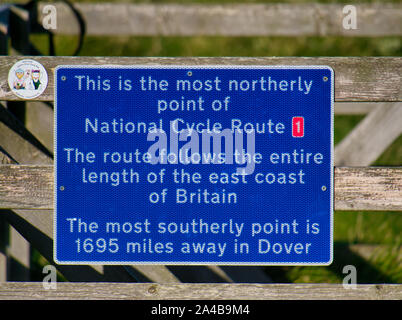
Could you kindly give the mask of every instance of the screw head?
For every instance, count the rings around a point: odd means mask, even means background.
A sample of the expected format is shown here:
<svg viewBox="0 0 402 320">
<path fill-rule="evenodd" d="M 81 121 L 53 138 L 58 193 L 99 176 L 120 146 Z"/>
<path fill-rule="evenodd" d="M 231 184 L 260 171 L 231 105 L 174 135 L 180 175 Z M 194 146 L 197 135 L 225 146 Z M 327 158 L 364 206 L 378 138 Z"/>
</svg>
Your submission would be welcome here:
<svg viewBox="0 0 402 320">
<path fill-rule="evenodd" d="M 148 293 L 152 294 L 156 294 L 157 292 L 157 286 L 153 285 L 148 288 Z"/>
<path fill-rule="evenodd" d="M 65 189 L 65 187 L 64 186 L 60 186 L 59 190 L 62 191 L 66 190 Z"/>
<path fill-rule="evenodd" d="M 322 186 L 321 189 L 322 191 L 326 191 L 327 189 L 327 187 L 326 186 Z"/>
<path fill-rule="evenodd" d="M 324 76 L 323 79 L 324 82 L 327 82 L 328 81 L 328 77 Z"/>
<path fill-rule="evenodd" d="M 61 80 L 64 81 L 66 80 L 66 76 L 61 76 Z"/>
<path fill-rule="evenodd" d="M 192 76 L 192 71 L 188 71 L 187 74 L 188 76 Z"/>
</svg>

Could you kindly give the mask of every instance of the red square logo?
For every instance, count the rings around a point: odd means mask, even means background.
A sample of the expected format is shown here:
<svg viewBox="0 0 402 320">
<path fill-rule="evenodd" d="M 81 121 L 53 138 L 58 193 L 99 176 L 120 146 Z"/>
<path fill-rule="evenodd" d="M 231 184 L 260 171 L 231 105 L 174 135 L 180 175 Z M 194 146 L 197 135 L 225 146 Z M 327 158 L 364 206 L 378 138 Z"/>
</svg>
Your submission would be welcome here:
<svg viewBox="0 0 402 320">
<path fill-rule="evenodd" d="M 292 136 L 297 138 L 304 137 L 304 117 L 298 116 L 292 118 Z"/>
</svg>

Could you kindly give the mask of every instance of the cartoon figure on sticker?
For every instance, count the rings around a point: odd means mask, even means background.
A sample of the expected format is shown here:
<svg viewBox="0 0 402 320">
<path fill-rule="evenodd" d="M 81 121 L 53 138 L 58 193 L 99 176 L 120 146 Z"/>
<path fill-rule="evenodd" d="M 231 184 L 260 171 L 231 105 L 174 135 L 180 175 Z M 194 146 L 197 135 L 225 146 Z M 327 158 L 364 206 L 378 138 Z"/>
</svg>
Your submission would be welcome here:
<svg viewBox="0 0 402 320">
<path fill-rule="evenodd" d="M 40 79 L 40 71 L 39 69 L 36 69 L 32 70 L 32 83 L 34 87 L 34 90 L 38 90 L 41 84 Z"/>
<path fill-rule="evenodd" d="M 15 71 L 15 77 L 16 77 L 13 83 L 13 88 L 17 90 L 25 89 L 25 85 L 26 77 L 24 70 L 23 70 L 20 68 Z"/>
<path fill-rule="evenodd" d="M 32 99 L 37 97 L 41 95 L 47 87 L 48 79 L 47 73 L 44 67 L 39 63 L 35 61 L 30 59 L 25 59 L 27 60 L 22 60 L 13 65 L 9 72 L 8 78 L 9 86 L 12 92 L 19 97 L 25 99 Z"/>
</svg>

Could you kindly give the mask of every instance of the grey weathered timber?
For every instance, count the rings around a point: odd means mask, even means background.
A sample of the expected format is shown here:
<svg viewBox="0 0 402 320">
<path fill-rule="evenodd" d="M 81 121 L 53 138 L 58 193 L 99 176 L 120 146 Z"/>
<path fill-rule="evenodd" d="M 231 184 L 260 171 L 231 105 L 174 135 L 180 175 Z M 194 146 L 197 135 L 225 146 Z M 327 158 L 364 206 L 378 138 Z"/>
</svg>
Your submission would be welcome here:
<svg viewBox="0 0 402 320">
<path fill-rule="evenodd" d="M 193 57 L 167 58 L 139 57 L 0 57 L 0 100 L 21 100 L 12 93 L 7 82 L 8 71 L 15 62 L 24 58 L 32 58 L 43 64 L 48 72 L 49 82 L 48 86 L 44 93 L 35 100 L 48 101 L 54 100 L 54 86 L 53 75 L 55 67 L 59 65 L 146 65 L 150 66 L 155 65 L 243 65 L 324 65 L 332 67 L 335 73 L 335 101 L 402 101 L 402 58 L 396 57 L 321 57 L 317 58 L 297 57 L 261 57 L 257 58 L 243 57 L 213 57 L 209 58 Z"/>
<path fill-rule="evenodd" d="M 391 102 L 340 102 L 336 102 L 335 105 L 335 109 L 334 111 L 335 115 L 361 115 L 369 113 L 372 110 L 377 107 L 382 107 L 382 106 L 386 107 L 389 104 L 394 104 Z"/>
<path fill-rule="evenodd" d="M 34 164 L 51 164 L 52 160 L 48 155 L 43 153 L 43 150 L 40 150 L 38 143 L 36 143 L 35 139 L 27 140 L 27 131 L 22 123 L 19 122 L 18 119 L 14 118 L 12 114 L 0 104 L 0 145 L 17 163 Z"/>
<path fill-rule="evenodd" d="M 30 243 L 24 239 L 19 232 L 8 223 L 4 215 L 0 220 L 0 281 L 30 281 L 30 259 L 31 255 L 30 250 Z M 12 158 L 8 153 L 4 153 L 5 152 L 0 152 L 0 163 L 7 164 L 16 163 L 16 160 Z M 0 127 L 4 124 L 1 122 Z"/>
<path fill-rule="evenodd" d="M 373 163 L 392 143 L 392 142 L 402 134 L 402 104 L 395 103 L 394 105 L 378 106 L 373 110 L 335 147 L 335 166 L 367 166 Z"/>
<path fill-rule="evenodd" d="M 389 168 L 383 167 L 350 167 L 346 170 L 339 168 L 335 168 L 335 209 L 340 210 L 402 210 L 402 167 Z"/>
<path fill-rule="evenodd" d="M 6 219 L 5 215 L 1 215 L 0 220 L 0 283 L 7 281 L 8 273 L 9 269 L 8 268 L 8 263 L 9 259 L 8 254 L 8 247 L 10 240 L 9 233 L 10 227 Z M 7 164 L 16 163 L 9 157 L 10 156 L 3 151 L 0 146 L 0 164 Z M 1 10 L 0 13 L 1 15 Z"/>
<path fill-rule="evenodd" d="M 402 285 L 394 284 L 368 285 L 359 284 L 356 289 L 346 289 L 340 284 L 210 284 L 160 284 L 126 283 L 57 283 L 57 290 L 45 290 L 42 283 L 33 282 L 25 283 L 7 282 L 0 284 L 0 299 L 14 300 L 21 299 L 35 299 L 39 300 L 52 299 L 76 300 L 81 299 L 94 299 L 150 300 L 162 300 L 166 299 L 173 300 L 183 299 L 190 300 L 279 300 L 311 300 L 315 299 L 342 300 L 402 300 Z"/>
<path fill-rule="evenodd" d="M 396 241 L 394 245 L 358 244 L 353 244 L 348 247 L 350 251 L 356 253 L 367 261 L 373 260 L 384 255 L 386 253 L 390 255 L 394 256 L 399 263 L 402 263 L 402 248 Z"/>
<path fill-rule="evenodd" d="M 30 249 L 30 244 L 14 227 L 10 227 L 9 234 L 10 242 L 7 250 L 9 269 L 8 281 L 30 281 L 30 256 L 31 258 Z"/>
<path fill-rule="evenodd" d="M 236 4 L 214 5 L 190 4 L 142 4 L 120 3 L 76 3 L 75 7 L 82 13 L 87 25 L 87 34 L 94 35 L 179 36 L 193 36 L 197 35 L 218 36 L 318 36 L 331 35 L 354 36 L 377 36 L 402 35 L 402 5 L 397 3 L 356 4 L 358 19 L 357 29 L 345 29 L 342 25 L 343 18 L 347 15 L 342 12 L 344 5 L 340 4 L 321 4 L 317 3 L 297 4 Z M 77 22 L 68 7 L 62 4 L 56 4 L 58 16 L 56 34 L 77 34 L 79 30 Z M 47 4 L 41 2 L 39 12 Z M 44 16 L 40 16 L 40 22 Z"/>
<path fill-rule="evenodd" d="M 52 159 L 37 148 L 37 146 L 26 140 L 20 135 L 23 129 L 16 119 L 13 119 L 6 109 L 0 105 L 1 116 L 2 122 L 0 122 L 0 145 L 8 150 L 4 150 L 7 154 L 3 153 L 4 162 L 38 163 L 52 163 Z M 24 238 L 29 240 L 47 260 L 52 261 L 52 252 L 53 242 L 51 241 L 52 233 L 52 221 L 45 216 L 47 212 L 43 210 L 29 211 L 35 215 L 28 224 L 25 218 L 27 211 L 23 210 L 16 210 L 14 211 L 5 211 L 7 220 Z M 103 276 L 102 266 L 97 266 L 93 268 L 85 266 L 77 269 L 69 268 L 61 269 L 68 279 L 86 281 L 107 281 L 108 277 Z"/>
<path fill-rule="evenodd" d="M 48 203 L 52 203 L 53 191 L 53 184 L 52 180 L 53 172 L 53 167 L 36 166 L 36 167 L 21 165 L 17 165 L 10 167 L 7 165 L 1 165 L 0 170 L 4 172 L 0 177 L 1 190 L 0 195 L 1 201 L 5 201 L 10 204 L 15 203 L 13 206 L 2 206 L 2 208 L 19 209 L 49 209 Z M 18 199 L 14 196 L 22 192 L 26 194 L 24 196 Z M 25 197 L 27 196 L 31 199 L 29 200 Z M 24 167 L 26 170 L 21 171 Z M 31 202 L 31 206 L 27 204 Z"/>
<path fill-rule="evenodd" d="M 9 240 L 8 229 L 9 231 L 9 226 L 3 214 L 0 218 L 0 283 L 3 282 L 7 281 L 8 262 L 7 249 L 8 244 Z"/>
<path fill-rule="evenodd" d="M 335 168 L 335 209 L 340 210 L 402 210 L 402 167 L 344 167 L 339 168 Z M 39 165 L 0 165 L 0 208 L 39 209 L 53 209 L 53 166 Z"/>
<path fill-rule="evenodd" d="M 0 5 L 0 54 L 5 56 L 8 52 L 8 44 L 9 22 L 9 7 L 6 5 Z"/>
<path fill-rule="evenodd" d="M 9 36 L 11 40 L 11 47 L 16 50 L 20 54 L 24 55 L 26 54 L 30 54 L 30 44 L 29 39 L 30 29 L 29 14 L 28 10 L 14 6 L 10 6 L 9 25 Z"/>
</svg>

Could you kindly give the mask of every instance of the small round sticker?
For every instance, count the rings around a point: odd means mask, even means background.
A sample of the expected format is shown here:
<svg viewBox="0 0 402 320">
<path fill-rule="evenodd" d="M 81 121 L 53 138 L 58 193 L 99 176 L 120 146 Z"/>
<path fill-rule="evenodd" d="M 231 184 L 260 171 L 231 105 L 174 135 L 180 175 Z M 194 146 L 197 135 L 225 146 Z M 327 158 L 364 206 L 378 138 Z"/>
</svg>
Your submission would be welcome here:
<svg viewBox="0 0 402 320">
<path fill-rule="evenodd" d="M 9 71 L 8 78 L 9 87 L 14 94 L 19 97 L 25 99 L 31 99 L 35 98 L 39 96 L 43 93 L 47 86 L 48 82 L 48 76 L 46 70 L 43 65 L 33 60 L 29 59 L 25 59 L 17 62 L 13 65 Z"/>
</svg>

